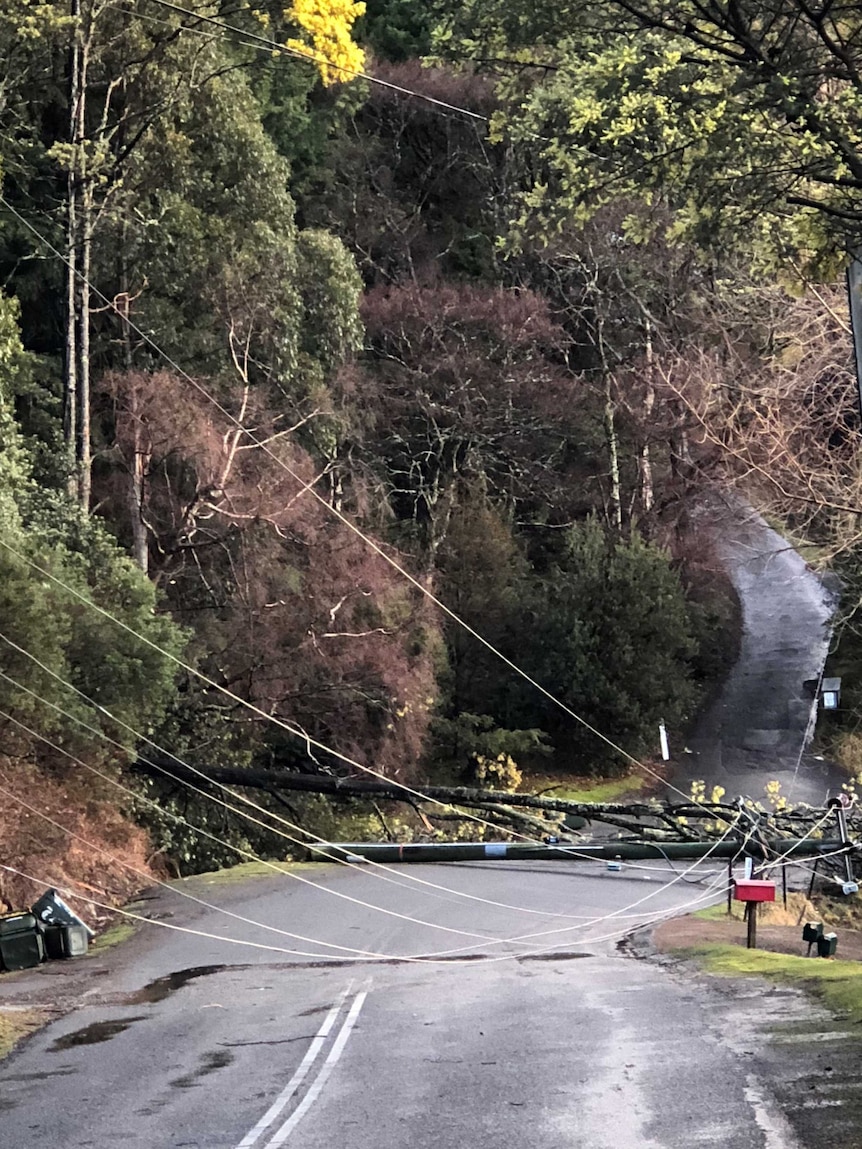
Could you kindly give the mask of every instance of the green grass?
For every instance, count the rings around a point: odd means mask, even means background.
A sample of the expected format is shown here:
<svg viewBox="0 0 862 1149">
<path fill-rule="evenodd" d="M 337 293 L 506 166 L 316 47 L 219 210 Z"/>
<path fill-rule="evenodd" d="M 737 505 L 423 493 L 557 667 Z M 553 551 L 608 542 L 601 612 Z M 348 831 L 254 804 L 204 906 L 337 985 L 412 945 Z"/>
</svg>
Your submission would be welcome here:
<svg viewBox="0 0 862 1149">
<path fill-rule="evenodd" d="M 279 861 L 268 864 L 262 861 L 253 861 L 222 869 L 173 880 L 170 884 L 179 887 L 189 883 L 200 883 L 208 885 L 228 885 L 254 879 L 274 876 L 280 871 L 295 871 L 312 868 L 315 863 Z"/>
<path fill-rule="evenodd" d="M 794 985 L 818 996 L 830 1010 L 844 1014 L 854 1023 L 862 1021 L 862 964 L 856 962 L 802 957 L 724 944 L 705 944 L 675 951 L 678 955 L 694 959 L 709 972 L 724 976 L 759 976 L 778 982 Z"/>
<path fill-rule="evenodd" d="M 97 936 L 89 947 L 90 952 L 100 952 L 114 947 L 125 942 L 134 935 L 142 923 L 128 919 L 123 919 L 111 925 L 104 933 Z"/>
<path fill-rule="evenodd" d="M 730 917 L 727 913 L 727 905 L 726 900 L 723 900 L 715 904 L 693 912 L 691 916 L 701 920 L 711 921 L 718 920 L 724 921 L 731 920 L 742 920 L 743 913 L 742 908 L 742 903 L 736 903 Z"/>
<path fill-rule="evenodd" d="M 598 780 L 594 783 L 569 785 L 565 783 L 555 784 L 551 778 L 529 777 L 529 791 L 570 801 L 589 803 L 609 803 L 640 792 L 646 785 L 646 779 L 636 776 L 606 780 Z"/>
</svg>

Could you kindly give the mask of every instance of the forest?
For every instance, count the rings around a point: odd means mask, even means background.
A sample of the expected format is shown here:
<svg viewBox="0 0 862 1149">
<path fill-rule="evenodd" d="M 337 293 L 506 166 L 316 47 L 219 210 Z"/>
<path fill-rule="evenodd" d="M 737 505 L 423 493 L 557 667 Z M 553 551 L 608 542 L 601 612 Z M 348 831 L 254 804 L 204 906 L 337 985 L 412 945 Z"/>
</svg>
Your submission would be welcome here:
<svg viewBox="0 0 862 1149">
<path fill-rule="evenodd" d="M 681 737 L 735 656 L 739 608 L 715 558 L 707 500 L 734 488 L 845 583 L 844 656 L 852 661 L 860 574 L 860 422 L 843 271 L 862 241 L 862 12 L 848 2 L 817 7 L 800 0 L 461 1 L 297 0 L 293 6 L 128 0 L 4 1 L 0 11 L 0 823 L 5 858 L 117 897 L 141 884 L 97 852 L 184 873 L 289 849 L 270 810 L 307 835 L 388 831 L 393 815 L 347 795 L 346 783 L 371 776 L 397 787 L 469 785 L 501 792 L 547 776 L 615 777 L 656 754 L 659 722 Z M 266 775 L 253 821 L 205 780 L 215 768 Z M 851 683 L 841 754 L 862 768 Z M 460 833 L 453 816 L 424 810 L 409 832 Z M 12 904 L 18 878 L 0 875 L 0 898 Z"/>
</svg>

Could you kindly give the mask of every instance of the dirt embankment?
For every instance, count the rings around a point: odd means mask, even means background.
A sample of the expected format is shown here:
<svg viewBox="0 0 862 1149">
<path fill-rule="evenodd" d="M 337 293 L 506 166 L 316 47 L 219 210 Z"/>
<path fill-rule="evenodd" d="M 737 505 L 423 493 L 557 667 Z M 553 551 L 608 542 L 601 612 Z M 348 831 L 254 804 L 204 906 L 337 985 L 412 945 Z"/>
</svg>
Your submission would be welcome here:
<svg viewBox="0 0 862 1149">
<path fill-rule="evenodd" d="M 0 913 L 19 910 L 30 905 L 50 886 L 66 891 L 76 912 L 94 928 L 104 922 L 109 912 L 103 907 L 121 904 L 152 880 L 154 873 L 149 855 L 151 849 L 146 833 L 130 821 L 109 798 L 92 798 L 92 779 L 80 782 L 73 776 L 60 777 L 26 762 L 0 756 L 0 841 L 2 845 L 0 872 Z M 88 893 L 91 900 L 81 900 L 81 893 Z"/>
</svg>

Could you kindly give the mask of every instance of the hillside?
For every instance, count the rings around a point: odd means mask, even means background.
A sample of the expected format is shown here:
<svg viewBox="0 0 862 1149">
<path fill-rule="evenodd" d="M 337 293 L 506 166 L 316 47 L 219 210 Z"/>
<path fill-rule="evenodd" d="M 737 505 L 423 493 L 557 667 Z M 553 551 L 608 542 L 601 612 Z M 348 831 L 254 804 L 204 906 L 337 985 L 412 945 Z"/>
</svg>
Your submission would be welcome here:
<svg viewBox="0 0 862 1149">
<path fill-rule="evenodd" d="M 650 155 L 669 141 L 637 56 L 613 71 L 614 37 L 597 53 L 595 27 L 551 33 L 563 10 L 511 24 L 502 8 L 419 11 L 395 2 L 319 7 L 326 35 L 298 11 L 252 5 L 224 18 L 136 1 L 123 9 L 83 0 L 77 20 L 57 5 L 6 4 L 0 18 L 0 568 L 0 777 L 4 858 L 17 871 L 113 903 L 155 868 L 184 873 L 254 855 L 282 856 L 309 832 L 327 836 L 347 818 L 377 833 L 386 813 L 321 797 L 261 795 L 257 822 L 203 782 L 201 794 L 171 776 L 170 763 L 356 777 L 368 769 L 404 785 L 554 775 L 615 776 L 652 749 L 659 721 L 681 735 L 735 658 L 739 621 L 735 598 L 695 511 L 708 488 L 733 485 L 853 573 L 857 427 L 851 356 L 836 278 L 842 236 L 799 223 L 781 187 L 743 182 L 722 206 L 688 160 L 636 174 L 629 129 L 615 119 L 606 76 L 620 76 Z M 684 102 L 687 79 L 677 58 L 663 56 L 664 98 Z M 0 901 L 17 905 L 34 887 L 0 871 Z M 160 762 L 155 778 L 131 770 L 138 757 Z M 739 228 L 741 210 L 757 211 L 757 234 Z M 722 65 L 703 61 L 713 98 Z M 710 126 L 692 119 L 701 148 Z"/>
</svg>

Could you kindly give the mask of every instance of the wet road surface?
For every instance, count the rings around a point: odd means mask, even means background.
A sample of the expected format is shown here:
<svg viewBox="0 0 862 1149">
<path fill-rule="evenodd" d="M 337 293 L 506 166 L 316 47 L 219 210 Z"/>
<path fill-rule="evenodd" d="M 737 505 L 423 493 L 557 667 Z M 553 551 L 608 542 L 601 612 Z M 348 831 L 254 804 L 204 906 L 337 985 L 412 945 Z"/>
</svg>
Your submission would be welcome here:
<svg viewBox="0 0 862 1149">
<path fill-rule="evenodd" d="M 701 512 L 701 526 L 717 538 L 717 552 L 738 593 L 743 614 L 743 632 L 740 656 L 722 691 L 701 719 L 688 742 L 688 754 L 675 747 L 673 784 L 687 792 L 694 778 L 725 787 L 727 800 L 742 794 L 764 802 L 766 782 L 779 780 L 782 794 L 791 802 L 820 806 L 840 789 L 847 776 L 831 763 L 816 758 L 809 749 L 816 712 L 814 700 L 802 684 L 819 678 L 826 658 L 835 603 L 834 595 L 795 551 L 748 506 L 731 497 L 715 497 Z"/>
<path fill-rule="evenodd" d="M 724 867 L 666 885 L 672 873 L 661 866 L 610 873 L 596 863 L 485 864 L 394 869 L 382 879 L 370 870 L 313 869 L 311 885 L 266 878 L 241 889 L 209 888 L 199 879 L 184 887 L 230 911 L 325 942 L 291 956 L 289 939 L 162 893 L 147 906 L 161 921 L 199 932 L 186 934 L 151 925 L 119 950 L 0 979 L 0 1006 L 73 997 L 76 1008 L 32 1038 L 0 1067 L 0 1145 L 13 1147 L 48 1142 L 102 1149 L 279 1149 L 280 1145 L 315 1149 L 433 1149 L 518 1147 L 791 1149 L 859 1146 L 848 1132 L 860 1115 L 847 1070 L 860 1051 L 855 1033 L 807 1042 L 812 1027 L 829 1035 L 831 1023 L 802 997 L 744 983 L 730 994 L 679 966 L 664 967 L 619 953 L 618 937 L 650 916 L 710 901 L 710 883 L 723 881 Z M 419 926 L 332 896 L 332 891 L 446 927 Z M 339 961 L 336 944 L 384 954 L 386 960 Z M 449 959 L 428 965 L 403 959 L 436 953 Z M 202 936 L 216 933 L 273 950 Z M 787 1035 L 802 1025 L 802 1040 L 788 1044 Z M 447 888 L 421 887 L 415 877 Z"/>
</svg>

